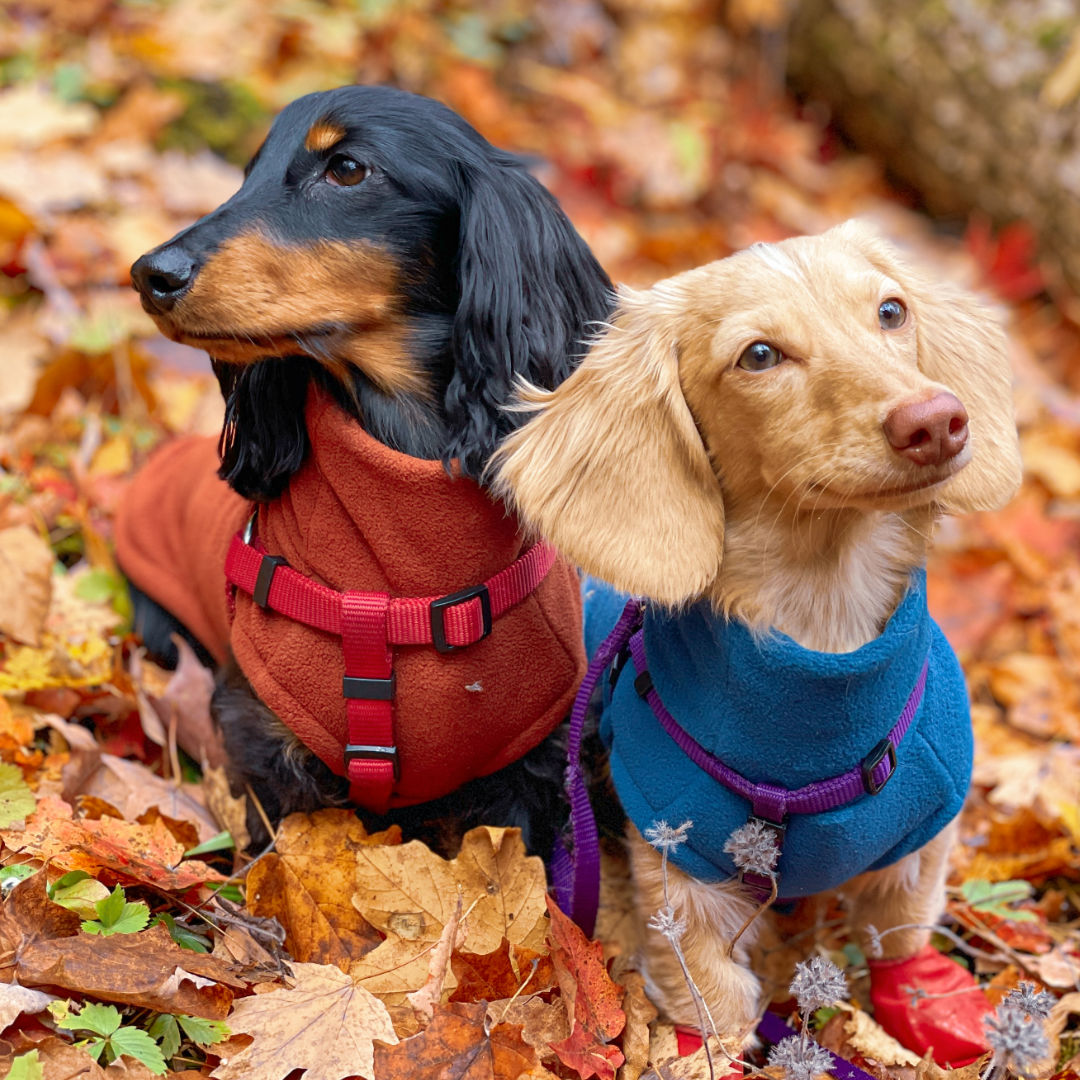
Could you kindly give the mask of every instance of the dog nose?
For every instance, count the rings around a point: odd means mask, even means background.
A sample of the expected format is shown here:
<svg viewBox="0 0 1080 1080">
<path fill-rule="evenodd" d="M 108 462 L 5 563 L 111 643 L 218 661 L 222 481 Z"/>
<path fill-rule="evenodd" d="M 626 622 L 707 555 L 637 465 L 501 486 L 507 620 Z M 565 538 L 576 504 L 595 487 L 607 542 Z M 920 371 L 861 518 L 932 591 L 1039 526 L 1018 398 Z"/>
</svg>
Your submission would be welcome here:
<svg viewBox="0 0 1080 1080">
<path fill-rule="evenodd" d="M 884 431 L 890 445 L 897 453 L 920 465 L 940 465 L 959 454 L 968 441 L 968 416 L 962 403 L 951 393 L 940 393 L 926 401 L 904 404 L 892 410 L 883 421 Z"/>
<path fill-rule="evenodd" d="M 196 261 L 178 245 L 172 244 L 144 254 L 131 267 L 132 282 L 142 296 L 145 306 L 154 313 L 162 314 L 170 310 L 189 288 L 196 272 Z"/>
</svg>

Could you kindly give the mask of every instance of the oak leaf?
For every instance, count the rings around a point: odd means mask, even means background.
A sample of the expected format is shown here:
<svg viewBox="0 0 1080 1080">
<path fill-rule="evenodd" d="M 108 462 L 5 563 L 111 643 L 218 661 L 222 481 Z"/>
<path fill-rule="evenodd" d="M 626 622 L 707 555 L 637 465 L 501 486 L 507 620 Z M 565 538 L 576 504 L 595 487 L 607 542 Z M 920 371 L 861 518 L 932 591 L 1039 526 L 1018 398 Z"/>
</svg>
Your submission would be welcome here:
<svg viewBox="0 0 1080 1080">
<path fill-rule="evenodd" d="M 563 996 L 572 1015 L 570 1037 L 550 1047 L 563 1063 L 578 1072 L 583 1080 L 596 1076 L 604 1080 L 614 1080 L 616 1070 L 625 1060 L 624 1053 L 610 1042 L 623 1031 L 627 1017 L 621 1006 L 624 989 L 611 980 L 604 961 L 602 947 L 598 942 L 590 942 L 576 924 L 561 912 L 549 897 L 547 903 L 551 921 L 551 954 Z"/>
<path fill-rule="evenodd" d="M 254 1041 L 223 1061 L 210 1075 L 218 1080 L 282 1080 L 295 1069 L 305 1070 L 305 1080 L 339 1080 L 356 1075 L 371 1080 L 377 1075 L 373 1068 L 373 1040 L 393 1044 L 398 1042 L 385 1005 L 335 966 L 298 963 L 293 965 L 295 984 L 289 988 L 273 990 L 237 1001 L 227 1021 L 232 1032 L 253 1035 Z"/>
<path fill-rule="evenodd" d="M 489 1029 L 485 1018 L 486 1006 L 481 1004 L 453 1003 L 438 1009 L 431 1024 L 423 1031 L 389 1048 L 378 1044 L 375 1049 L 375 1072 L 379 1080 L 517 1080 L 521 1076 L 540 1077 L 550 1074 L 540 1068 L 536 1051 L 521 1039 L 520 1028 L 514 1025 L 498 1024 Z"/>
</svg>

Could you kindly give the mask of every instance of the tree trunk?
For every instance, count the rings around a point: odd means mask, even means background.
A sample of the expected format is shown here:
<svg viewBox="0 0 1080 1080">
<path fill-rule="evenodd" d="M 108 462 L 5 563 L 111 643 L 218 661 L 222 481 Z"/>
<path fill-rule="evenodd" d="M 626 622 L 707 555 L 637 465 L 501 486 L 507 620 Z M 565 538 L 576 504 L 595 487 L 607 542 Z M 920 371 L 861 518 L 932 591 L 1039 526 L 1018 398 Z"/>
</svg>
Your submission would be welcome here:
<svg viewBox="0 0 1080 1080">
<path fill-rule="evenodd" d="M 1060 271 L 1074 291 L 1080 291 L 1080 106 L 1080 27 L 1075 0 L 796 0 L 790 27 L 789 77 L 796 89 L 828 104 L 839 126 L 859 148 L 877 153 L 894 173 L 917 191 L 933 214 L 949 217 L 980 210 L 998 227 L 1021 220 L 1034 228 L 1043 257 Z"/>
</svg>

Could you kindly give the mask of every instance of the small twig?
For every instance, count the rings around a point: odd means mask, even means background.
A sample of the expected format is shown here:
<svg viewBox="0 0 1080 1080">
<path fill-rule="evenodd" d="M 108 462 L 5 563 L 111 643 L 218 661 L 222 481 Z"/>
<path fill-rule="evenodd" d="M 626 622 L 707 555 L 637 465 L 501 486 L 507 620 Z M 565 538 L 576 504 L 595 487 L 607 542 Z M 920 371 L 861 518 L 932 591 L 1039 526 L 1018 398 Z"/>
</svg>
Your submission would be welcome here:
<svg viewBox="0 0 1080 1080">
<path fill-rule="evenodd" d="M 508 999 L 499 1019 L 489 1026 L 489 1015 L 485 1015 L 484 1029 L 485 1035 L 490 1035 L 491 1028 L 503 1022 L 510 1008 L 522 993 L 525 987 L 532 978 L 537 970 L 540 957 L 536 957 L 532 960 L 530 971 L 510 999 Z"/>
<path fill-rule="evenodd" d="M 778 883 L 776 877 L 771 875 L 771 887 L 769 895 L 748 917 L 731 940 L 729 947 L 732 951 L 739 939 L 752 923 L 770 907 L 777 897 Z"/>
<path fill-rule="evenodd" d="M 245 790 L 255 808 L 258 815 L 268 834 L 276 840 L 276 831 L 270 822 L 264 808 L 249 783 L 245 783 Z"/>
</svg>

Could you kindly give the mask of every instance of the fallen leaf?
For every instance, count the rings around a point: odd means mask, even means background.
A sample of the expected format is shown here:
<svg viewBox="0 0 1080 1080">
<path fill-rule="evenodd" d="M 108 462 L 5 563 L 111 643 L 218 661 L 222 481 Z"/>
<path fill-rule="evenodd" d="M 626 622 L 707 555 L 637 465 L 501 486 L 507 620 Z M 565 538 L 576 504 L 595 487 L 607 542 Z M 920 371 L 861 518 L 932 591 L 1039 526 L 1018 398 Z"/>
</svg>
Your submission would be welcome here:
<svg viewBox="0 0 1080 1080">
<path fill-rule="evenodd" d="M 409 941 L 435 943 L 456 906 L 459 884 L 469 913 L 469 933 L 462 950 L 479 953 L 493 952 L 503 938 L 538 950 L 542 946 L 547 924 L 545 912 L 546 877 L 542 859 L 527 856 L 518 829 L 481 827 L 468 831 L 456 858 L 448 862 L 417 841 L 395 847 L 365 847 L 356 852 L 356 890 L 351 901 L 364 918 L 379 930 Z"/>
<path fill-rule="evenodd" d="M 621 1047 L 625 1060 L 619 1074 L 619 1080 L 637 1080 L 649 1065 L 650 1025 L 658 1016 L 658 1011 L 645 994 L 645 980 L 641 973 L 631 970 L 623 973 L 619 980 L 625 991 L 622 1003 L 626 1016 L 626 1024 L 622 1036 Z"/>
<path fill-rule="evenodd" d="M 513 1025 L 499 1024 L 487 1031 L 485 1016 L 486 1007 L 481 1004 L 452 1003 L 439 1009 L 430 1025 L 423 1031 L 390 1047 L 376 1044 L 374 1066 L 378 1080 L 515 1080 L 523 1076 L 537 1077 L 538 1060 L 535 1050 L 521 1039 L 520 1029 Z"/>
<path fill-rule="evenodd" d="M 56 987 L 118 1004 L 130 1004 L 163 1012 L 181 1013 L 211 1019 L 224 1019 L 234 996 L 231 988 L 246 986 L 232 974 L 229 966 L 213 956 L 187 951 L 174 943 L 165 927 L 159 924 L 143 932 L 102 937 L 85 933 L 48 940 L 36 940 L 20 949 L 15 966 L 15 974 L 23 985 Z"/>
<path fill-rule="evenodd" d="M 536 952 L 503 939 L 498 948 L 487 954 L 455 953 L 450 960 L 458 984 L 450 1000 L 468 1002 L 485 1000 L 490 1002 L 513 997 L 523 986 L 529 995 L 539 993 L 551 988 L 555 980 L 554 968 L 549 954 Z"/>
<path fill-rule="evenodd" d="M 42 643 L 42 636 L 52 596 L 52 570 L 54 562 L 52 552 L 37 532 L 24 525 L 0 530 L 0 632 L 23 644 L 38 648 Z"/>
<path fill-rule="evenodd" d="M 0 939 L 6 952 L 17 953 L 36 941 L 70 937 L 78 933 L 82 921 L 79 915 L 49 900 L 46 889 L 47 877 L 45 871 L 40 871 L 16 884 L 0 908 Z"/>
<path fill-rule="evenodd" d="M 423 986 L 407 995 L 408 1002 L 423 1021 L 430 1022 L 433 1016 L 435 1006 L 440 1003 L 451 962 L 452 952 L 464 941 L 465 927 L 461 925 L 462 905 L 462 897 L 459 891 L 457 907 L 451 917 L 446 923 L 435 947 L 431 952 L 429 960 L 428 976 Z"/>
<path fill-rule="evenodd" d="M 357 1075 L 373 1080 L 373 1040 L 393 1044 L 398 1042 L 385 1005 L 339 969 L 330 965 L 294 964 L 295 984 L 289 988 L 275 990 L 238 1000 L 227 1020 L 231 1031 L 255 1036 L 253 1043 L 226 1059 L 210 1074 L 218 1080 L 283 1080 L 295 1069 L 305 1070 L 305 1080 L 336 1080 Z"/>
<path fill-rule="evenodd" d="M 556 995 L 550 1003 L 540 996 L 524 994 L 515 998 L 488 1002 L 487 1021 L 489 1027 L 504 1023 L 520 1026 L 523 1040 L 536 1049 L 541 1058 L 553 1058 L 550 1048 L 551 1044 L 565 1039 L 569 1036 L 570 1022 L 562 996 Z"/>
<path fill-rule="evenodd" d="M 344 970 L 380 944 L 384 936 L 374 929 L 350 901 L 354 887 L 358 854 L 370 846 L 400 843 L 400 829 L 369 835 L 354 811 L 330 808 L 308 815 L 292 814 L 281 823 L 274 852 L 253 864 L 246 879 L 249 910 L 257 916 L 277 918 L 286 933 L 285 946 L 291 956 L 302 963 L 332 963 Z"/>
<path fill-rule="evenodd" d="M 574 1001 L 570 1037 L 550 1047 L 564 1064 L 577 1071 L 583 1080 L 596 1076 L 604 1080 L 614 1080 L 615 1071 L 625 1060 L 622 1051 L 610 1042 L 623 1031 L 627 1017 L 621 1006 L 624 990 L 609 977 L 600 943 L 590 942 L 573 921 L 563 914 L 551 899 L 546 899 L 551 922 L 550 936 L 552 957 L 564 998 Z"/>
<path fill-rule="evenodd" d="M 21 1014 L 32 1015 L 43 1012 L 50 1002 L 57 1000 L 54 995 L 23 987 L 16 983 L 0 983 L 0 1031 L 6 1030 Z"/>
</svg>

